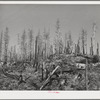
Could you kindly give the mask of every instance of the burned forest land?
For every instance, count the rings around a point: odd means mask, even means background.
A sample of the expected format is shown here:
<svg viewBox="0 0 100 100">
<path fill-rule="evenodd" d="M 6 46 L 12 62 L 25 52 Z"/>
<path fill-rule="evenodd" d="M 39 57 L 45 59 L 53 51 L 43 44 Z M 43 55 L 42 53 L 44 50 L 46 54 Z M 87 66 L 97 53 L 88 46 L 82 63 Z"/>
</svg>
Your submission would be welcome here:
<svg viewBox="0 0 100 100">
<path fill-rule="evenodd" d="M 68 54 L 59 54 L 59 56 L 57 55 L 51 55 L 49 58 L 44 61 L 40 61 L 36 67 L 34 67 L 36 63 L 34 62 L 15 62 L 8 65 L 6 64 L 1 65 L 0 68 L 0 90 L 99 90 L 100 88 L 100 64 L 98 61 L 98 57 L 96 56 L 82 55 Z"/>
<path fill-rule="evenodd" d="M 60 22 L 61 21 L 57 20 L 56 25 L 55 37 L 51 36 L 50 33 L 50 29 L 48 29 L 48 32 L 44 27 L 44 32 L 39 31 L 37 34 L 34 34 L 33 30 L 29 28 L 28 33 L 25 29 L 22 34 L 18 35 L 18 44 L 13 46 L 9 46 L 9 41 L 12 36 L 10 38 L 9 33 L 10 33 L 8 28 L 6 28 L 6 30 L 1 32 L 0 41 L 0 90 L 67 90 L 96 90 L 100 90 L 100 65 L 99 46 L 99 42 L 95 41 L 96 25 L 94 22 L 93 27 L 93 33 L 91 37 L 89 37 L 90 41 L 90 46 L 87 46 L 88 42 L 87 41 L 87 34 L 88 32 L 84 29 L 82 29 L 81 33 L 78 38 L 77 42 L 75 44 L 72 38 L 71 32 L 63 34 L 64 36 L 65 37 L 62 36 L 60 28 Z M 51 42 L 50 40 L 55 40 Z"/>
</svg>

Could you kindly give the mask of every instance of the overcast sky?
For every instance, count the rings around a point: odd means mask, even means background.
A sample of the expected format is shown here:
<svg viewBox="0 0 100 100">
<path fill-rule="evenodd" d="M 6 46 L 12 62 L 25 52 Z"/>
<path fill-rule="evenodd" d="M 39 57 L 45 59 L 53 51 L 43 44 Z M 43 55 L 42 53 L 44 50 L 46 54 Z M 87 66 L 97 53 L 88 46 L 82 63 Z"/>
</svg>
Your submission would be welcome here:
<svg viewBox="0 0 100 100">
<path fill-rule="evenodd" d="M 27 30 L 30 28 L 34 30 L 34 34 L 37 34 L 39 28 L 42 33 L 45 26 L 45 28 L 50 28 L 51 35 L 53 38 L 55 31 L 55 27 L 56 21 L 59 17 L 61 27 L 61 31 L 64 36 L 65 32 L 71 31 L 73 39 L 76 43 L 76 41 L 78 37 L 79 33 L 81 33 L 82 28 L 85 28 L 83 29 L 87 30 L 88 36 L 88 43 L 89 45 L 90 38 L 93 32 L 92 28 L 92 24 L 95 22 L 97 24 L 96 41 L 98 41 L 100 43 L 99 37 L 100 39 L 100 5 L 32 5 L 34 4 L 30 5 L 31 4 L 27 5 L 23 4 L 24 5 L 0 5 L 0 32 L 5 29 L 6 25 L 9 29 L 10 41 L 10 45 L 16 44 L 17 42 L 17 35 L 18 33 L 21 34 L 25 28 Z"/>
</svg>

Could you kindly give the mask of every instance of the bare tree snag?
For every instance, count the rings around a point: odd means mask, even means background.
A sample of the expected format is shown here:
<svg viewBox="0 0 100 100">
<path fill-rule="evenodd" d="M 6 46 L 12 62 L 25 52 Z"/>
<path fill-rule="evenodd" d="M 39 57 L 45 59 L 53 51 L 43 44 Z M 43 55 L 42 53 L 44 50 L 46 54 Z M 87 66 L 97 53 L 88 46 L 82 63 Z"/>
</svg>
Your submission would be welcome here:
<svg viewBox="0 0 100 100">
<path fill-rule="evenodd" d="M 97 43 L 97 54 L 99 57 L 99 43 Z"/>
<path fill-rule="evenodd" d="M 88 62 L 86 58 L 86 63 L 85 74 L 85 78 L 86 90 L 88 90 Z"/>
</svg>

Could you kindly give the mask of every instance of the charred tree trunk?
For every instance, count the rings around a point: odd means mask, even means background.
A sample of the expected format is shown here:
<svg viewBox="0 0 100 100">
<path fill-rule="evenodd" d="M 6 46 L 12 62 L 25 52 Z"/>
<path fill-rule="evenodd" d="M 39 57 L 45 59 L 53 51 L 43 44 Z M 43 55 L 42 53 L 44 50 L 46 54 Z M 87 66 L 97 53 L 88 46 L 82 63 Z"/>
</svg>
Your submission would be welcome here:
<svg viewBox="0 0 100 100">
<path fill-rule="evenodd" d="M 43 63 L 42 65 L 42 82 L 44 78 L 44 77 L 43 70 L 44 72 L 43 67 Z"/>
<path fill-rule="evenodd" d="M 99 43 L 97 43 L 97 54 L 99 57 Z"/>
<path fill-rule="evenodd" d="M 90 55 L 94 55 L 93 46 L 93 41 L 91 37 L 91 44 L 90 51 Z"/>
<path fill-rule="evenodd" d="M 36 47 L 38 47 L 37 42 L 37 38 L 36 36 L 35 45 L 35 58 L 33 67 L 36 67 L 37 65 L 37 61 L 38 63 L 37 58 L 38 54 L 37 53 L 38 48 Z M 36 68 L 36 70 L 37 70 L 37 69 Z"/>
<path fill-rule="evenodd" d="M 86 58 L 86 62 L 85 75 L 85 80 L 86 90 L 88 90 L 88 62 Z"/>
</svg>

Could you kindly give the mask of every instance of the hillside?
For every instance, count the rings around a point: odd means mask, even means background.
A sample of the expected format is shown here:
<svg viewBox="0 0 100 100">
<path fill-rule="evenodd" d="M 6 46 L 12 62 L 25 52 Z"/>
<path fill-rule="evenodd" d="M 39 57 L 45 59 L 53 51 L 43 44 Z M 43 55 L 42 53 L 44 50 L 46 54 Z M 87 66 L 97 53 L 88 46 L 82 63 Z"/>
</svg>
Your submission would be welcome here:
<svg viewBox="0 0 100 100">
<path fill-rule="evenodd" d="M 38 71 L 31 63 L 23 62 L 24 63 L 17 62 L 14 64 L 4 65 L 4 64 L 0 66 L 0 90 L 99 90 L 100 88 L 100 64 L 99 62 L 95 63 L 93 63 L 93 57 L 85 56 L 79 55 L 81 56 L 76 56 L 73 54 L 66 55 L 64 54 L 60 54 L 59 56 L 55 55 L 50 56 L 47 60 L 39 62 Z"/>
</svg>

